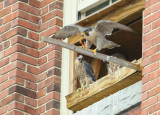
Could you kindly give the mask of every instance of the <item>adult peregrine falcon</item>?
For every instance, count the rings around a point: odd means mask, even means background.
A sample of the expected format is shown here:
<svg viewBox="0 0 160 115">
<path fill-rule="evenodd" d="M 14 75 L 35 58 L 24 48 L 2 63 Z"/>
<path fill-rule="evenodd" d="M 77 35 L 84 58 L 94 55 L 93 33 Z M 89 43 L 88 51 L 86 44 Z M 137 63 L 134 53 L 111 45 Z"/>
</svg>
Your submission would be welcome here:
<svg viewBox="0 0 160 115">
<path fill-rule="evenodd" d="M 80 82 L 81 88 L 85 88 L 83 87 L 87 86 L 95 81 L 96 81 L 95 75 L 92 68 L 89 63 L 83 60 L 83 56 L 81 55 L 79 55 L 75 60 L 75 69 L 77 77 Z"/>
<path fill-rule="evenodd" d="M 106 39 L 105 36 L 107 35 L 111 35 L 114 28 L 115 28 L 127 31 L 134 32 L 136 33 L 136 31 L 135 31 L 129 27 L 125 25 L 115 22 L 107 20 L 100 20 L 102 21 L 98 21 L 96 26 L 88 27 L 86 28 L 78 25 L 74 25 L 74 24 L 66 26 L 53 35 L 53 38 L 59 39 L 60 38 L 64 39 L 75 35 L 77 34 L 81 34 L 86 40 L 86 42 L 85 46 L 88 48 L 90 48 L 93 43 L 96 47 L 97 48 L 93 50 L 95 55 L 96 53 L 96 51 L 100 51 L 101 49 L 106 48 L 111 49 L 115 47 L 117 47 L 121 46 L 113 42 Z"/>
</svg>

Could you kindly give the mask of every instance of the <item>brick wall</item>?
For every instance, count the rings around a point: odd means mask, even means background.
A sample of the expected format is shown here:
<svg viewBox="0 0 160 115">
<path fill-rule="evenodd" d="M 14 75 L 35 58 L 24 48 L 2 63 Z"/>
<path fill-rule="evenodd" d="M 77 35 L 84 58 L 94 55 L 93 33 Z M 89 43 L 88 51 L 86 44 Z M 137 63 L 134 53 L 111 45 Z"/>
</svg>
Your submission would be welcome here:
<svg viewBox="0 0 160 115">
<path fill-rule="evenodd" d="M 55 33 L 59 28 L 62 24 L 63 13 L 62 10 L 63 5 L 62 0 L 40 0 L 42 1 L 34 0 L 0 0 L 0 114 L 11 115 L 30 115 L 28 114 L 37 115 L 52 115 L 52 114 L 56 115 L 60 114 L 59 110 L 60 106 L 60 87 L 61 63 L 61 59 L 62 55 L 61 52 L 62 48 L 58 46 L 46 44 L 40 40 L 41 36 L 49 36 Z"/>
<path fill-rule="evenodd" d="M 158 0 L 146 0 L 144 13 L 143 16 L 143 45 L 142 43 L 143 49 L 142 53 L 143 55 L 143 67 L 144 67 L 143 72 L 143 76 L 142 83 L 143 81 L 142 92 L 142 96 L 141 101 L 142 99 L 141 110 L 142 110 L 141 115 L 146 115 L 150 114 L 155 115 L 160 115 L 160 1 Z"/>
</svg>

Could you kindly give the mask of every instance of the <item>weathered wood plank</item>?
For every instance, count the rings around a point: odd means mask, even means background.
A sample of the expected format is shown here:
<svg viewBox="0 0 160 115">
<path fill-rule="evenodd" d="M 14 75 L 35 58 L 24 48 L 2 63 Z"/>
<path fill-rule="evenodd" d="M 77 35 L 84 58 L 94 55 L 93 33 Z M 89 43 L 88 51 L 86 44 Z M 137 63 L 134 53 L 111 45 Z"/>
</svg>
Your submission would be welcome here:
<svg viewBox="0 0 160 115">
<path fill-rule="evenodd" d="M 116 92 L 133 84 L 141 80 L 142 78 L 142 72 L 136 71 L 136 70 L 124 67 L 114 73 L 113 75 L 107 75 L 100 79 L 94 83 L 92 84 L 84 90 L 82 90 L 79 92 L 75 92 L 66 96 L 67 104 L 67 108 L 71 110 L 76 111 L 80 110 L 108 96 Z M 141 65 L 141 58 L 138 62 L 138 65 Z"/>
<path fill-rule="evenodd" d="M 143 8 L 144 10 L 144 0 L 133 0 L 135 1 L 130 1 L 130 3 L 125 5 L 122 7 L 110 6 L 113 7 L 118 8 L 113 11 L 107 12 L 106 11 L 105 15 L 102 13 L 103 15 L 104 16 L 100 16 L 101 14 L 101 12 L 103 12 L 103 10 L 101 11 L 99 11 L 93 14 L 94 15 L 90 17 L 92 18 L 88 17 L 85 19 L 76 23 L 77 24 L 83 26 L 92 26 L 96 25 L 97 21 L 100 20 L 111 20 L 115 22 L 119 22 L 123 20 L 129 16 L 137 12 L 142 11 Z M 83 37 L 79 35 L 75 36 L 73 36 L 68 39 L 68 43 L 73 44 L 78 42 L 79 41 L 83 39 Z M 104 11 L 107 10 L 109 9 L 106 9 L 108 8 L 104 9 Z M 121 3 L 119 3 L 122 4 L 123 6 L 124 2 L 123 4 Z M 95 18 L 97 19 L 94 19 Z"/>
<path fill-rule="evenodd" d="M 70 60 L 69 64 L 70 62 L 69 69 L 69 92 L 71 93 L 75 91 L 76 91 L 77 87 L 77 76 L 74 74 L 76 74 L 75 69 L 74 63 L 75 59 L 77 56 L 77 52 L 71 51 L 70 52 Z"/>
<path fill-rule="evenodd" d="M 102 61 L 98 59 L 94 58 L 93 57 L 91 64 L 91 66 L 95 74 L 96 79 L 98 79 L 99 74 L 100 72 Z"/>
<path fill-rule="evenodd" d="M 97 53 L 95 56 L 94 53 L 91 51 L 87 50 L 83 48 L 78 47 L 74 45 L 63 42 L 59 40 L 54 39 L 49 37 L 42 37 L 42 41 L 53 44 L 62 46 L 63 47 L 77 52 L 91 57 L 96 58 L 101 60 L 106 61 L 112 62 L 118 64 L 122 66 L 128 67 L 136 70 L 141 71 L 140 67 L 137 65 L 127 61 L 111 56 L 105 55 L 97 52 Z"/>
</svg>

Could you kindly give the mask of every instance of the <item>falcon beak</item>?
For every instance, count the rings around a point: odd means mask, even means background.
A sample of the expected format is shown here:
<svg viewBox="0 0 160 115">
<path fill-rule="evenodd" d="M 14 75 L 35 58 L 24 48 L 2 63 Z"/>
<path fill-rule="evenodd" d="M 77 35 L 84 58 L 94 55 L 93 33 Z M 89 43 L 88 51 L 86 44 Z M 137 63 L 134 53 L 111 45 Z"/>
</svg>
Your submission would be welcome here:
<svg viewBox="0 0 160 115">
<path fill-rule="evenodd" d="M 84 37 L 85 33 L 84 31 L 82 34 L 81 32 L 81 36 Z"/>
</svg>

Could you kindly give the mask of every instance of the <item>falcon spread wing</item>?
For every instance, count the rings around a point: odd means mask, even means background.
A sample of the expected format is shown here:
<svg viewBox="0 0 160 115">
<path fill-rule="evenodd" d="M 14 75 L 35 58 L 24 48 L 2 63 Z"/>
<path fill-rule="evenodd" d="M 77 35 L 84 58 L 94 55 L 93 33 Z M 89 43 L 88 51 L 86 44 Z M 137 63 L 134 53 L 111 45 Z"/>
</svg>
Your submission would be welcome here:
<svg viewBox="0 0 160 115">
<path fill-rule="evenodd" d="M 81 26 L 72 24 L 73 25 L 69 25 L 64 27 L 57 32 L 52 36 L 52 38 L 61 39 L 62 38 L 63 39 L 73 36 L 77 34 L 79 34 L 83 32 L 84 29 L 85 31 L 85 28 Z"/>
<path fill-rule="evenodd" d="M 107 20 L 101 20 L 100 22 L 99 20 L 95 28 L 96 30 L 104 34 L 105 35 L 111 35 L 114 28 L 120 29 L 123 30 L 132 32 L 136 33 L 136 31 L 129 27 L 119 23 Z"/>
</svg>

